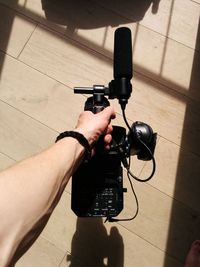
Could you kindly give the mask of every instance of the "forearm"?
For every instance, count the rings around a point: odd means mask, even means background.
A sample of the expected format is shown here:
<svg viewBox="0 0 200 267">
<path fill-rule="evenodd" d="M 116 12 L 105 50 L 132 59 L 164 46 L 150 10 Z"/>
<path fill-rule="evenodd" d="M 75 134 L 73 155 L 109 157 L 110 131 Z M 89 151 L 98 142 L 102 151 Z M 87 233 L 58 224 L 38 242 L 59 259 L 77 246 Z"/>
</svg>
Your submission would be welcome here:
<svg viewBox="0 0 200 267">
<path fill-rule="evenodd" d="M 84 154 L 84 149 L 74 138 L 64 138 L 42 153 L 24 161 L 16 165 L 0 174 L 0 219 L 0 256 L 5 255 L 10 258 L 13 255 L 20 243 L 30 230 L 35 227 L 40 220 L 50 214 L 54 208 L 70 177 L 82 159 Z M 4 260 L 0 259 L 0 263 Z M 0 264 L 0 266 L 6 266 L 1 264 Z"/>
<path fill-rule="evenodd" d="M 59 141 L 47 150 L 39 154 L 16 165 L 0 174 L 0 267 L 11 267 L 16 260 L 26 251 L 35 240 L 42 230 L 56 205 L 69 179 L 82 160 L 86 149 L 74 138 L 68 137 Z M 98 139 L 100 135 L 104 135 L 104 141 L 105 149 L 109 149 L 111 138 L 112 126 L 108 124 L 115 116 L 114 110 L 109 106 L 101 112 L 97 114 L 87 111 L 80 114 L 77 125 L 75 130 L 84 135 L 91 147 Z"/>
</svg>

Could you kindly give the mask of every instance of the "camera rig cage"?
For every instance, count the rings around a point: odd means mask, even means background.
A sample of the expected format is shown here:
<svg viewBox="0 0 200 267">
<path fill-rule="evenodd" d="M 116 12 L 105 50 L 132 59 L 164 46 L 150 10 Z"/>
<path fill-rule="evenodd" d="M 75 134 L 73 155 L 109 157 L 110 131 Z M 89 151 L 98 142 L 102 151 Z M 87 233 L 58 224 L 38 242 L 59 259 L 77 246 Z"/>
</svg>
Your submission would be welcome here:
<svg viewBox="0 0 200 267">
<path fill-rule="evenodd" d="M 130 126 L 125 115 L 125 109 L 132 92 L 132 86 L 131 82 L 132 76 L 132 47 L 131 32 L 129 28 L 122 27 L 115 30 L 114 51 L 114 79 L 109 83 L 108 87 L 101 85 L 95 85 L 92 87 L 74 87 L 74 94 L 92 94 L 86 99 L 84 110 L 88 110 L 97 113 L 101 111 L 110 104 L 108 99 L 112 99 L 117 98 L 121 107 L 123 118 L 128 129 L 128 134 L 126 134 L 126 128 L 119 126 L 113 126 L 112 139 L 110 150 L 104 151 L 101 137 L 95 145 L 95 154 L 89 161 L 84 161 L 73 175 L 72 180 L 71 208 L 78 217 L 105 217 L 110 222 L 122 220 L 125 221 L 133 219 L 137 216 L 138 210 L 138 201 L 131 181 L 130 176 L 140 182 L 145 182 L 149 180 L 153 177 L 155 170 L 155 165 L 154 152 L 156 144 L 157 135 L 148 124 L 137 121 Z M 136 198 L 137 208 L 135 215 L 131 218 L 127 219 L 115 219 L 123 209 L 124 193 L 128 190 L 123 187 L 123 171 L 122 164 L 126 170 L 131 186 L 132 190 Z M 153 164 L 152 174 L 147 178 L 143 180 L 135 176 L 130 169 L 130 163 L 131 155 L 137 155 L 138 159 L 147 161 L 152 160 Z"/>
</svg>

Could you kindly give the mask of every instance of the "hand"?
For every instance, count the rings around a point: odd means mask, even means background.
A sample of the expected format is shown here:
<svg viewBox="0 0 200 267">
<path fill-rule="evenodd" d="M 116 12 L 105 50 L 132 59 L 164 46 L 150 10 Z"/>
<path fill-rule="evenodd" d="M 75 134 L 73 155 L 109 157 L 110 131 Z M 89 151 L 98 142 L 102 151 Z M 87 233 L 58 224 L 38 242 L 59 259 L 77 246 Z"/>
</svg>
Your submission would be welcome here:
<svg viewBox="0 0 200 267">
<path fill-rule="evenodd" d="M 113 108 L 112 107 L 108 107 L 99 113 L 95 114 L 94 114 L 90 111 L 85 111 L 80 114 L 77 125 L 75 129 L 78 132 L 82 133 L 87 139 L 90 145 L 91 145 L 97 141 L 101 135 L 104 135 L 104 143 L 105 149 L 109 149 L 110 147 L 109 145 L 112 139 L 111 133 L 112 131 L 112 127 L 110 123 L 111 119 L 115 119 L 115 113 Z"/>
</svg>

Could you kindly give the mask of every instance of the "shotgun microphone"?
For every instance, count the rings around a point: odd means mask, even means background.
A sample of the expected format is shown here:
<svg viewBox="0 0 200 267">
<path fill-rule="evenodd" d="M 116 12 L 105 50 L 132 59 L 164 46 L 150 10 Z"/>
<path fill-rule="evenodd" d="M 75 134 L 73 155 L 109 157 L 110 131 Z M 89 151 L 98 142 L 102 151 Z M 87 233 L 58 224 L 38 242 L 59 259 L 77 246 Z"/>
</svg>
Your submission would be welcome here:
<svg viewBox="0 0 200 267">
<path fill-rule="evenodd" d="M 122 28 L 118 28 L 115 32 L 114 43 L 114 78 L 115 79 L 110 82 L 109 87 L 111 93 L 114 97 L 118 98 L 120 104 L 123 110 L 125 109 L 127 103 L 132 91 L 132 86 L 130 81 L 132 78 L 132 46 L 131 31 L 130 29 L 125 27 L 120 27 Z"/>
<path fill-rule="evenodd" d="M 114 79 L 116 79 L 125 78 L 130 80 L 132 77 L 132 46 L 131 33 L 130 29 L 125 27 L 120 27 L 122 28 L 118 28 L 115 32 L 114 47 Z"/>
</svg>

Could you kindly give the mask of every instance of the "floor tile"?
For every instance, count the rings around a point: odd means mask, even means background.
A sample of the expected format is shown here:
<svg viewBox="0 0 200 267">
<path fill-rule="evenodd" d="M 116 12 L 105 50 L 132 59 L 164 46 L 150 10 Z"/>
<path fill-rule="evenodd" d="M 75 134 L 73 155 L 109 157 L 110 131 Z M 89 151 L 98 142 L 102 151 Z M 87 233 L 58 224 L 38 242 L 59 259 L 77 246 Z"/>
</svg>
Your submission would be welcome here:
<svg viewBox="0 0 200 267">
<path fill-rule="evenodd" d="M 40 237 L 34 244 L 26 254 L 17 262 L 16 266 L 19 267 L 47 267 L 45 266 L 51 267 L 55 267 L 59 266 L 59 265 L 62 260 L 64 256 L 64 252 L 58 249 L 52 244 L 46 240 Z"/>
</svg>

